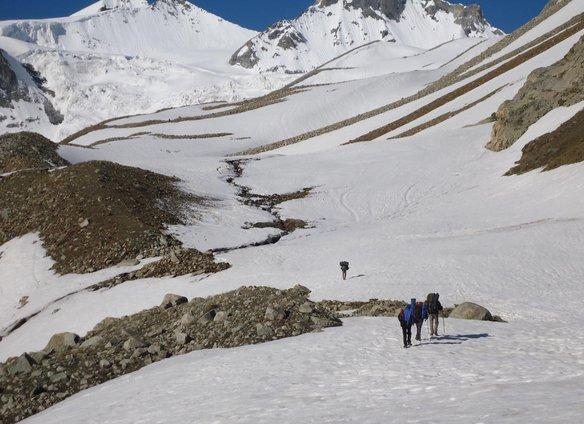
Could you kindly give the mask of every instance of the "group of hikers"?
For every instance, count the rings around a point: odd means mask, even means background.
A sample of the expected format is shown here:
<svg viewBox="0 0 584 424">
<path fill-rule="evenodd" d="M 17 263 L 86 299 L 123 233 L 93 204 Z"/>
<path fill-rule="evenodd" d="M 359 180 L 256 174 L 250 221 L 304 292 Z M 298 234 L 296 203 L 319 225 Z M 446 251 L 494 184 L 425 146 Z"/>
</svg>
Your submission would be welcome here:
<svg viewBox="0 0 584 424">
<path fill-rule="evenodd" d="M 421 342 L 421 334 L 423 322 L 429 319 L 429 327 L 430 337 L 438 336 L 439 318 L 440 313 L 444 310 L 440 302 L 438 293 L 429 293 L 425 302 L 418 301 L 414 298 L 405 308 L 401 309 L 398 315 L 398 319 L 402 328 L 404 348 L 412 346 L 411 337 L 412 339 L 412 328 L 415 323 L 416 326 L 416 340 Z"/>
<path fill-rule="evenodd" d="M 410 304 L 400 310 L 398 317 L 400 324 L 402 328 L 404 348 L 412 346 L 411 338 L 412 336 L 412 328 L 415 323 L 416 326 L 416 340 L 421 342 L 421 333 L 424 320 L 429 320 L 429 329 L 430 337 L 438 336 L 439 318 L 440 313 L 444 310 L 440 302 L 438 293 L 430 293 L 424 302 L 415 300 L 415 298 L 411 299 Z M 349 262 L 343 260 L 340 265 L 343 280 L 346 280 L 349 267 Z"/>
</svg>

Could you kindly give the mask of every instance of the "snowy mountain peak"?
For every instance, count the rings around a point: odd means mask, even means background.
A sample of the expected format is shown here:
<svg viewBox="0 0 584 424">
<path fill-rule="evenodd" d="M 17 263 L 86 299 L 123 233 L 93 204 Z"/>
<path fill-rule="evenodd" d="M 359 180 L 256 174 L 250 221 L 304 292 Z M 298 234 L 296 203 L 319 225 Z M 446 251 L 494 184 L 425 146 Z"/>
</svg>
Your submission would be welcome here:
<svg viewBox="0 0 584 424">
<path fill-rule="evenodd" d="M 226 21 L 184 0 L 158 0 L 153 3 L 146 0 L 103 0 L 67 18 L 45 20 L 17 21 L 6 22 L 4 26 L 0 21 L 0 35 L 51 49 L 118 55 L 147 57 L 161 59 L 178 59 L 190 61 L 197 51 L 206 50 L 232 50 L 257 33 Z"/>
<path fill-rule="evenodd" d="M 485 20 L 480 6 L 455 4 L 442 0 L 319 0 L 299 17 L 292 21 L 280 21 L 249 41 L 232 56 L 230 64 L 265 71 L 306 72 L 355 47 L 375 41 L 389 41 L 419 48 L 428 49 L 457 38 L 500 35 L 502 32 L 493 27 Z"/>
</svg>

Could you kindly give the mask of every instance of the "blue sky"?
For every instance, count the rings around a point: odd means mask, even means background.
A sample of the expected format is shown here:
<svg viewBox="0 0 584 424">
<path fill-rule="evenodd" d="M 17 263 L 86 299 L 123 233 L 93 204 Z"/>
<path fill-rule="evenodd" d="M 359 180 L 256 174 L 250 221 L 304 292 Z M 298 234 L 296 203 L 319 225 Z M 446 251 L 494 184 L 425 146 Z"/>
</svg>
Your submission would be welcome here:
<svg viewBox="0 0 584 424">
<path fill-rule="evenodd" d="M 281 19 L 295 17 L 316 0 L 192 0 L 192 2 L 205 9 L 246 27 L 260 30 L 272 23 Z M 481 5 L 487 17 L 491 23 L 507 32 L 510 32 L 539 13 L 548 0 L 454 0 L 464 4 L 477 3 Z M 65 16 L 97 1 L 95 0 L 0 0 L 0 20 Z"/>
</svg>

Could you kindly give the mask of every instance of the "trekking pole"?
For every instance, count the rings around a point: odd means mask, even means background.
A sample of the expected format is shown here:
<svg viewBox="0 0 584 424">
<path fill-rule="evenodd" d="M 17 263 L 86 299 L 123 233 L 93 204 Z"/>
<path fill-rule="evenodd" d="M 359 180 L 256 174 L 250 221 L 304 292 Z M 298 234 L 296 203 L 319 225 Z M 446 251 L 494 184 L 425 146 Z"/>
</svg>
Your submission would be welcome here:
<svg viewBox="0 0 584 424">
<path fill-rule="evenodd" d="M 443 325 L 444 334 L 446 334 L 445 323 L 445 319 L 444 314 L 442 311 Z"/>
</svg>

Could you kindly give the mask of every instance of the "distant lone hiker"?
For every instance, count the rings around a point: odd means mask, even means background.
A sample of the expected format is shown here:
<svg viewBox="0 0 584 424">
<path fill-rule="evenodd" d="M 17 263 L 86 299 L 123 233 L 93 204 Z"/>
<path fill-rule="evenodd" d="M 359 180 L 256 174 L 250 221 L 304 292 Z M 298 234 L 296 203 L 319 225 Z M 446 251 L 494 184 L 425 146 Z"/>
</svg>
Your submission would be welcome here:
<svg viewBox="0 0 584 424">
<path fill-rule="evenodd" d="M 439 293 L 430 293 L 427 297 L 428 309 L 430 320 L 430 336 L 438 336 L 439 319 L 439 315 L 443 308 L 439 300 Z"/>
<path fill-rule="evenodd" d="M 342 273 L 342 279 L 345 280 L 346 280 L 347 274 L 348 269 L 349 271 L 349 262 L 345 261 L 341 261 L 343 262 L 340 262 L 340 266 Z"/>
<path fill-rule="evenodd" d="M 399 312 L 398 319 L 402 328 L 404 348 L 408 348 L 412 345 L 411 340 L 411 331 L 414 320 L 414 314 L 416 303 L 416 299 L 411 299 L 411 303 Z"/>
</svg>

